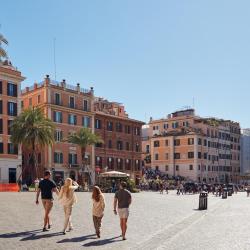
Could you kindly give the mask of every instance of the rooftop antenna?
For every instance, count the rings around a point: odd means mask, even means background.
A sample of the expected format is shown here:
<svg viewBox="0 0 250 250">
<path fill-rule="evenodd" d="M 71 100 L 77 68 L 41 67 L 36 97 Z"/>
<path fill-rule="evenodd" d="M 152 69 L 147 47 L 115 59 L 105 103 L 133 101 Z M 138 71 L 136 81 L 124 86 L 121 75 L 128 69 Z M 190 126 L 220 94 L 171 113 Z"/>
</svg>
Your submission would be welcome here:
<svg viewBox="0 0 250 250">
<path fill-rule="evenodd" d="M 53 45 L 54 59 L 54 75 L 56 81 L 56 49 L 55 51 L 56 43 L 56 38 L 54 38 L 53 41 Z"/>
</svg>

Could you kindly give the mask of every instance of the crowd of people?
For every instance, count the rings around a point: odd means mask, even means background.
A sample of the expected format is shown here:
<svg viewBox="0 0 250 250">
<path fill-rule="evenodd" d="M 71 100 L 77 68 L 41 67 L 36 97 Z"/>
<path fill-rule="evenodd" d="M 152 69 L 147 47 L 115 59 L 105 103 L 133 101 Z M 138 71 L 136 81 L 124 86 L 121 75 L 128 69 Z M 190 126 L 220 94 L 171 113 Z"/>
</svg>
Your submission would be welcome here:
<svg viewBox="0 0 250 250">
<path fill-rule="evenodd" d="M 39 198 L 41 193 L 42 204 L 44 208 L 44 219 L 43 232 L 50 230 L 52 225 L 50 215 L 51 209 L 52 211 L 54 201 L 53 196 L 53 191 L 57 194 L 59 203 L 61 204 L 64 210 L 64 221 L 62 233 L 65 234 L 73 230 L 72 220 L 71 220 L 73 208 L 77 201 L 77 198 L 74 191 L 79 187 L 77 183 L 70 178 L 66 179 L 61 187 L 60 192 L 55 182 L 51 179 L 51 175 L 50 171 L 45 171 L 44 178 L 41 180 L 36 181 L 37 185 L 36 202 L 37 206 L 39 203 Z M 122 235 L 122 239 L 126 241 L 127 222 L 129 215 L 129 207 L 132 201 L 131 193 L 127 190 L 127 186 L 126 182 L 121 182 L 119 188 L 115 193 L 113 205 L 115 215 L 119 214 L 120 220 L 120 224 Z M 93 223 L 97 237 L 97 238 L 101 238 L 101 231 L 102 219 L 104 215 L 105 205 L 105 199 L 104 195 L 101 190 L 98 186 L 94 186 L 92 194 L 92 211 Z"/>
</svg>

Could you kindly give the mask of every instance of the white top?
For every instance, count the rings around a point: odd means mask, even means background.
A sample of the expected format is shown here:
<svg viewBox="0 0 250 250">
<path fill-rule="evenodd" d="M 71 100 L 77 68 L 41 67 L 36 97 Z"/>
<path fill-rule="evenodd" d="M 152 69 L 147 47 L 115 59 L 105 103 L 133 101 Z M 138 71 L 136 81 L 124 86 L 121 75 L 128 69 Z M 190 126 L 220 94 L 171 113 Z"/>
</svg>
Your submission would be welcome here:
<svg viewBox="0 0 250 250">
<path fill-rule="evenodd" d="M 63 192 L 63 187 L 61 188 L 58 199 L 59 199 L 59 202 L 64 206 L 73 206 L 77 201 L 76 194 L 73 192 L 79 187 L 77 186 L 70 186 L 69 196 L 67 198 L 66 193 L 67 192 Z"/>
<path fill-rule="evenodd" d="M 96 200 L 92 199 L 93 201 L 93 206 L 92 213 L 93 211 L 93 216 L 100 217 L 102 217 L 104 214 L 105 203 L 104 196 L 102 193 L 100 196 L 100 199 L 98 203 Z"/>
</svg>

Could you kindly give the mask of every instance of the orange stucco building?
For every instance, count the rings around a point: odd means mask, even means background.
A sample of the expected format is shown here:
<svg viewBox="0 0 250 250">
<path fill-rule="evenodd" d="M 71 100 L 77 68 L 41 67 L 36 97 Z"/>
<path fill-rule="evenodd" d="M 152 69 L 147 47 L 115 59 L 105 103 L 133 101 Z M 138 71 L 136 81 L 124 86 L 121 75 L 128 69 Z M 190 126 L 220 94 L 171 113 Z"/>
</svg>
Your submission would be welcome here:
<svg viewBox="0 0 250 250">
<path fill-rule="evenodd" d="M 36 83 L 31 87 L 27 87 L 22 92 L 22 108 L 24 109 L 34 106 L 38 106 L 42 108 L 47 118 L 51 119 L 55 125 L 55 144 L 51 147 L 46 147 L 40 151 L 38 157 L 39 171 L 39 176 L 42 176 L 44 169 L 47 168 L 52 170 L 54 179 L 57 181 L 68 177 L 78 180 L 85 178 L 90 178 L 93 182 L 94 172 L 91 167 L 94 163 L 94 146 L 88 147 L 86 155 L 88 163 L 84 170 L 81 165 L 81 153 L 80 148 L 67 142 L 66 140 L 69 134 L 77 131 L 82 127 L 88 127 L 94 131 L 94 117 L 93 106 L 94 96 L 93 89 L 84 89 L 80 88 L 80 83 L 75 86 L 67 84 L 65 80 L 58 82 L 50 80 L 48 74 L 42 83 Z M 24 151 L 23 154 L 23 172 L 26 179 L 33 179 L 33 163 L 30 159 L 30 152 Z"/>
<path fill-rule="evenodd" d="M 144 160 L 147 155 L 150 159 L 150 167 L 156 168 L 170 176 L 181 176 L 187 179 L 200 182 L 204 181 L 209 183 L 222 182 L 237 182 L 240 172 L 240 127 L 239 123 L 227 120 L 212 118 L 203 118 L 196 115 L 194 109 L 189 109 L 173 113 L 164 119 L 156 120 L 151 119 L 148 125 L 148 136 L 144 139 L 143 144 Z"/>
<path fill-rule="evenodd" d="M 21 149 L 11 143 L 10 139 L 11 133 L 10 126 L 15 117 L 20 113 L 21 109 L 21 102 L 20 98 L 21 90 L 21 82 L 25 79 L 17 69 L 12 65 L 10 61 L 7 60 L 3 62 L 0 61 L 0 183 L 15 183 L 19 177 L 21 172 L 21 165 L 22 161 L 21 154 Z"/>
</svg>

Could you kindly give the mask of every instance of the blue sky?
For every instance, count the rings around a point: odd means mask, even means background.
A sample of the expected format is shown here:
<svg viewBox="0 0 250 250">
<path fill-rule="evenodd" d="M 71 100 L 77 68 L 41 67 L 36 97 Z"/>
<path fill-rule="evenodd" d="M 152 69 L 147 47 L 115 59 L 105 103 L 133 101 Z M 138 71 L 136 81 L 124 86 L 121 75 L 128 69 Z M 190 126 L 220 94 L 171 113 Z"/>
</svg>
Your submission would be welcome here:
<svg viewBox="0 0 250 250">
<path fill-rule="evenodd" d="M 145 121 L 150 117 L 159 118 L 186 106 L 192 106 L 194 101 L 197 114 L 204 116 L 212 116 L 239 121 L 244 128 L 250 127 L 250 31 L 249 27 L 250 19 L 250 1 L 212 0 L 207 1 L 133 0 L 74 0 L 70 1 L 62 0 L 52 0 L 35 1 L 31 0 L 19 1 L 1 1 L 0 32 L 4 34 L 9 41 L 8 51 L 13 64 L 19 68 L 27 78 L 22 86 L 32 85 L 34 81 L 41 81 L 47 73 L 54 79 L 53 39 L 56 38 L 57 81 L 65 78 L 68 83 L 73 84 L 80 82 L 82 87 L 94 87 L 96 95 L 124 103 L 129 114 L 133 118 Z"/>
</svg>

